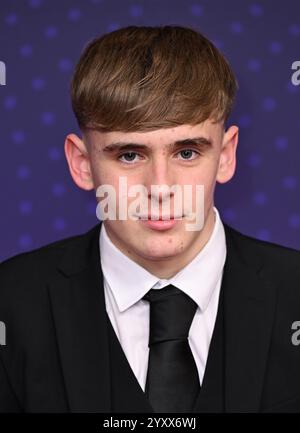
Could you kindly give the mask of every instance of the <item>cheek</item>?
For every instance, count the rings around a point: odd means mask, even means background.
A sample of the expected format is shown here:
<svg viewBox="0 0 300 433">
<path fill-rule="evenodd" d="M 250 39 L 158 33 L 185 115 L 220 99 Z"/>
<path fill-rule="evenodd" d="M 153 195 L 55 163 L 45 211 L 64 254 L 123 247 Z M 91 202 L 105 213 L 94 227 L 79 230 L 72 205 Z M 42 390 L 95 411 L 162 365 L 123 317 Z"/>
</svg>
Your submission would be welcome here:
<svg viewBox="0 0 300 433">
<path fill-rule="evenodd" d="M 116 192 L 118 192 L 119 187 L 119 183 L 118 176 L 114 175 L 113 174 L 113 177 L 111 171 L 105 167 L 98 166 L 93 168 L 93 177 L 95 185 L 98 187 L 101 185 L 109 185 L 113 187 Z"/>
<path fill-rule="evenodd" d="M 192 185 L 192 188 L 195 193 L 196 189 L 196 185 L 199 185 L 203 187 L 204 191 L 204 196 L 209 195 L 209 193 L 213 188 L 213 187 L 215 180 L 215 174 L 210 171 L 207 170 L 203 171 L 205 170 L 201 171 L 201 175 L 193 176 L 195 177 L 186 180 L 185 184 L 189 184 Z"/>
<path fill-rule="evenodd" d="M 196 181 L 197 183 L 202 184 L 204 185 L 205 189 L 210 190 L 214 185 L 216 181 L 217 172 L 218 168 L 218 164 L 217 160 L 213 159 L 203 166 L 203 168 L 199 170 L 201 170 L 197 180 Z"/>
<path fill-rule="evenodd" d="M 112 175 L 112 172 L 111 167 L 108 161 L 102 160 L 98 158 L 100 157 L 93 155 L 91 157 L 91 169 L 95 185 L 99 186 L 100 185 L 106 184 L 115 185 L 117 182 L 118 177 L 116 174 Z"/>
<path fill-rule="evenodd" d="M 204 209 L 209 208 L 213 199 L 216 173 L 212 168 L 207 170 L 207 168 L 200 171 L 202 173 L 196 175 L 191 178 L 187 179 L 186 183 L 194 186 L 192 187 L 193 193 L 193 206 L 194 210 L 197 202 L 198 206 L 202 206 L 202 198 L 203 200 Z M 196 190 L 196 185 L 200 185 L 202 187 Z M 197 201 L 196 198 L 196 193 L 197 194 Z"/>
</svg>

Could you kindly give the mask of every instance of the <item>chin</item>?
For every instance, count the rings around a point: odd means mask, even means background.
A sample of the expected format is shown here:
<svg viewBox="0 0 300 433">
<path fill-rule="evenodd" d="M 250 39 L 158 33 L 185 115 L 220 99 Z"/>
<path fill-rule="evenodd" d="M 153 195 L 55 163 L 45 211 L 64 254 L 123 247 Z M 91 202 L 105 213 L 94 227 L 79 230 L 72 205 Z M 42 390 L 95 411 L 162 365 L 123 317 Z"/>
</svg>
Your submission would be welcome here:
<svg viewBox="0 0 300 433">
<path fill-rule="evenodd" d="M 165 242 L 157 241 L 159 242 L 150 242 L 152 241 L 144 243 L 144 247 L 142 251 L 140 250 L 141 251 L 136 250 L 136 251 L 139 255 L 144 257 L 145 259 L 156 260 L 161 260 L 165 258 L 165 259 L 176 256 L 179 252 L 174 249 L 174 246 L 167 241 Z"/>
<path fill-rule="evenodd" d="M 173 252 L 173 255 L 172 253 L 168 254 L 165 251 L 160 254 L 150 255 L 152 254 L 146 255 L 148 254 L 143 255 L 143 258 L 149 262 L 151 261 L 154 262 L 163 262 L 164 260 L 168 260 L 174 257 L 176 257 L 177 254 Z"/>
</svg>

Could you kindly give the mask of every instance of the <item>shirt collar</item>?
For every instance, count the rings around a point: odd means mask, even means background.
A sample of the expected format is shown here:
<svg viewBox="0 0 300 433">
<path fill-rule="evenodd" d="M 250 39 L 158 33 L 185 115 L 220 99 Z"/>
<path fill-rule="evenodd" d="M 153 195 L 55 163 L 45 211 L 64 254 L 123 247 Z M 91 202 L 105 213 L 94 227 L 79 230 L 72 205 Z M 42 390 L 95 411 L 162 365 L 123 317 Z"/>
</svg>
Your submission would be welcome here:
<svg viewBox="0 0 300 433">
<path fill-rule="evenodd" d="M 218 211 L 214 206 L 215 218 L 215 224 L 211 235 L 208 241 L 202 249 L 193 260 L 170 279 L 160 279 L 156 276 L 150 273 L 144 268 L 128 257 L 115 246 L 110 239 L 103 223 L 101 226 L 99 244 L 102 270 L 104 278 L 108 284 L 111 290 L 117 305 L 120 312 L 124 311 L 138 301 L 152 288 L 157 289 L 162 288 L 171 283 L 182 290 L 194 300 L 202 311 L 206 309 L 213 293 L 222 274 L 226 256 L 226 245 L 225 230 Z"/>
</svg>

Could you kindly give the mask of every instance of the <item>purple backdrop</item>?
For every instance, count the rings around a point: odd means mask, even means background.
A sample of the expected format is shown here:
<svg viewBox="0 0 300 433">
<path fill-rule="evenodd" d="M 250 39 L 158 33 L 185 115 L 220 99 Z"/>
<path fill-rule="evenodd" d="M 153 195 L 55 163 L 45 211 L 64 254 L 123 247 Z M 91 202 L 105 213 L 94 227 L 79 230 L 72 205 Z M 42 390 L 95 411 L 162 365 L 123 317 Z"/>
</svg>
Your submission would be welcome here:
<svg viewBox="0 0 300 433">
<path fill-rule="evenodd" d="M 235 109 L 229 123 L 236 123 L 240 128 L 237 171 L 234 178 L 226 185 L 217 185 L 215 203 L 226 222 L 244 233 L 263 239 L 300 249 L 300 226 L 299 175 L 300 152 L 298 139 L 300 127 L 300 87 L 291 84 L 291 64 L 300 58 L 300 3 L 295 1 L 276 2 L 222 1 L 151 0 L 147 1 L 113 0 L 66 0 L 62 1 L 38 0 L 0 0 L 0 60 L 6 63 L 6 86 L 0 86 L 1 202 L 0 247 L 0 260 L 61 238 L 84 232 L 98 222 L 95 212 L 96 204 L 93 192 L 83 192 L 72 182 L 64 156 L 63 145 L 66 133 L 79 132 L 70 105 L 69 84 L 72 71 L 86 42 L 98 35 L 130 24 L 143 25 L 177 24 L 191 26 L 204 32 L 225 54 L 233 66 L 240 85 Z"/>
</svg>

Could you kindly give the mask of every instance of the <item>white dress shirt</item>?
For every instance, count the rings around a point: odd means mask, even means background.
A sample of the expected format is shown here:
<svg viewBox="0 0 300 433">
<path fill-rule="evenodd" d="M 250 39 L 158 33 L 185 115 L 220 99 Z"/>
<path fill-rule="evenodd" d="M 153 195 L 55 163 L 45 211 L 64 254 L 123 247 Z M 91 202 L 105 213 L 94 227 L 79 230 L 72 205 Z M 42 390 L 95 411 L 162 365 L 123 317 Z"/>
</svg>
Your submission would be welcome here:
<svg viewBox="0 0 300 433">
<path fill-rule="evenodd" d="M 210 343 L 216 318 L 220 290 L 226 256 L 226 241 L 224 227 L 217 210 L 214 206 L 215 218 L 215 223 L 213 231 L 207 243 L 193 260 L 174 276 L 169 279 L 160 279 L 129 258 L 112 243 L 103 224 L 101 226 L 99 241 L 101 263 L 104 279 L 104 286 L 106 310 L 124 353 L 133 372 L 143 391 L 145 390 L 149 351 L 148 345 L 149 335 L 149 302 L 141 299 L 151 288 L 158 289 L 162 288 L 169 284 L 173 284 L 192 298 L 198 306 L 189 331 L 189 343 L 196 363 L 201 384 L 203 379 Z"/>
</svg>

